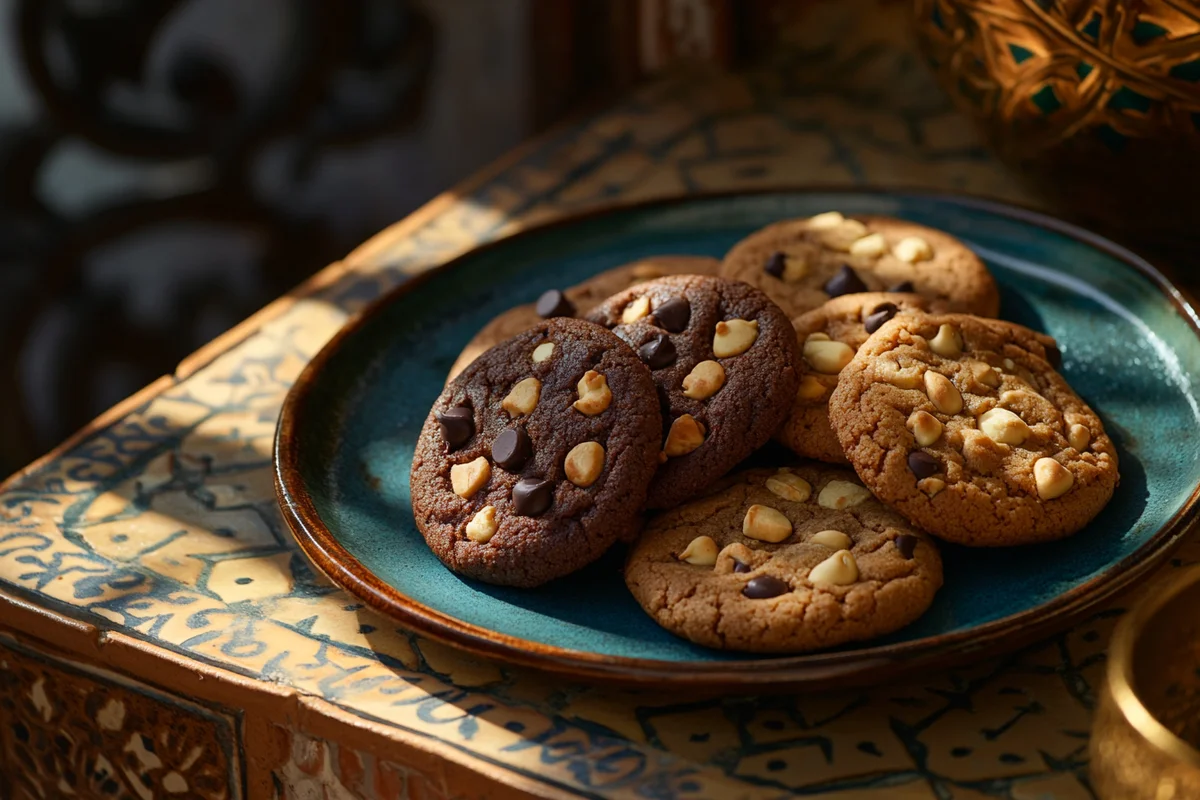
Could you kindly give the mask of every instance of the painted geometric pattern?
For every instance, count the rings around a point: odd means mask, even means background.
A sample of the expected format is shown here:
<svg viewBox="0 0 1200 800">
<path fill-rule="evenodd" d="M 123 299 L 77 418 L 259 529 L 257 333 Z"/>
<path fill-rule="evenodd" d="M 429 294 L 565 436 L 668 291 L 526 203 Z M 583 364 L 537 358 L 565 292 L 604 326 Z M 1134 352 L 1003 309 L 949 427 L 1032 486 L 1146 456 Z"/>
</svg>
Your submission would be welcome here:
<svg viewBox="0 0 1200 800">
<path fill-rule="evenodd" d="M 0 636 L 0 795 L 17 800 L 76 797 L 121 800 L 155 800 L 162 797 L 183 800 L 237 800 L 243 796 L 239 762 L 234 750 L 236 719 L 138 685 L 59 661 Z"/>
<path fill-rule="evenodd" d="M 943 86 L 990 125 L 1016 132 L 1011 138 L 1027 153 L 1036 153 L 1069 138 L 1085 135 L 1118 152 L 1128 138 L 1143 138 L 1168 132 L 1200 141 L 1200 6 L 1165 0 L 916 0 L 918 28 L 925 48 L 940 76 Z"/>
<path fill-rule="evenodd" d="M 0 583 L 9 591 L 85 620 L 140 637 L 184 656 L 285 687 L 440 746 L 453 764 L 478 764 L 595 798 L 775 797 L 826 792 L 852 800 L 954 798 L 1087 798 L 1084 757 L 1093 700 L 1115 611 L 1105 611 L 1050 642 L 1009 658 L 933 676 L 919 683 L 866 690 L 765 698 L 673 696 L 669 685 L 647 694 L 575 685 L 469 657 L 396 628 L 314 574 L 293 545 L 274 504 L 270 444 L 282 399 L 303 366 L 352 313 L 403 279 L 483 241 L 576 209 L 681 192 L 800 183 L 926 185 L 1024 199 L 930 82 L 916 54 L 895 39 L 907 20 L 904 9 L 891 2 L 865 15 L 861 2 L 813 4 L 805 23 L 786 31 L 791 47 L 772 68 L 740 76 L 682 76 L 653 85 L 584 122 L 541 139 L 492 177 L 402 229 L 381 234 L 298 295 L 267 311 L 215 355 L 191 360 L 184 376 L 167 380 L 87 438 L 9 485 L 0 498 Z M 1199 560 L 1194 542 L 1179 558 Z"/>
</svg>

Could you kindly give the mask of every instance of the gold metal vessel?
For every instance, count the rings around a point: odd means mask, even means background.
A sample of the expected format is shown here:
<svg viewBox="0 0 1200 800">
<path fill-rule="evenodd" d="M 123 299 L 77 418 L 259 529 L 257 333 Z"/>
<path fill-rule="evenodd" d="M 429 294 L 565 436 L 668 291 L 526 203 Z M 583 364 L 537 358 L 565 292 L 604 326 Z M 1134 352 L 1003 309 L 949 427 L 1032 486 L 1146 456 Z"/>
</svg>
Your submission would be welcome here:
<svg viewBox="0 0 1200 800">
<path fill-rule="evenodd" d="M 1192 800 L 1200 795 L 1200 572 L 1200 565 L 1185 569 L 1161 586 L 1154 589 L 1118 624 L 1110 645 L 1105 683 L 1102 688 L 1090 744 L 1090 771 L 1093 788 L 1102 800 Z"/>
</svg>

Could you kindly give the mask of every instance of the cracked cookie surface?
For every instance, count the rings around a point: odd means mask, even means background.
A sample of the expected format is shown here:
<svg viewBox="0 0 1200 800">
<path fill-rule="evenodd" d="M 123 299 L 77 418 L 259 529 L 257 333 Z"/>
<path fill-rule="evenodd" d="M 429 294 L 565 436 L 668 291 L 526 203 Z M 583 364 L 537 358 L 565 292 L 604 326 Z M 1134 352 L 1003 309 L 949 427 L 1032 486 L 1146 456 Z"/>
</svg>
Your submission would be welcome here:
<svg viewBox="0 0 1200 800">
<path fill-rule="evenodd" d="M 976 546 L 1014 545 L 1060 539 L 1084 527 L 1110 500 L 1118 480 L 1116 451 L 1098 416 L 1051 366 L 1061 358 L 1051 338 L 1015 324 L 957 314 L 898 316 L 873 334 L 842 372 L 830 400 L 830 420 L 845 453 L 864 482 L 882 500 L 931 533 L 949 541 Z"/>
<path fill-rule="evenodd" d="M 768 294 L 791 318 L 817 307 L 832 297 L 861 292 L 889 291 L 912 292 L 945 303 L 947 308 L 993 318 L 999 312 L 999 294 L 993 278 L 981 260 L 959 240 L 943 232 L 900 219 L 867 215 L 845 216 L 835 211 L 803 219 L 784 220 L 763 228 L 734 245 L 722 261 L 719 275 L 748 283 Z"/>
<path fill-rule="evenodd" d="M 587 317 L 611 329 L 637 351 L 650 368 L 657 386 L 663 419 L 661 464 L 651 486 L 647 502 L 649 508 L 668 508 L 693 498 L 768 441 L 784 420 L 796 390 L 798 354 L 794 332 L 786 316 L 764 294 L 743 283 L 713 277 L 689 275 L 663 278 L 635 286 L 608 299 Z"/>
<path fill-rule="evenodd" d="M 899 313 L 941 308 L 942 303 L 909 293 L 868 292 L 845 295 L 831 299 L 819 307 L 797 317 L 792 321 L 802 356 L 799 365 L 800 384 L 787 420 L 774 437 L 798 455 L 833 464 L 849 463 L 830 424 L 828 407 L 830 394 L 837 384 L 838 375 L 873 331 Z"/>
<path fill-rule="evenodd" d="M 567 304 L 551 309 L 555 316 L 570 316 L 581 318 L 607 298 L 638 283 L 670 275 L 691 274 L 712 275 L 716 273 L 719 262 L 711 257 L 662 255 L 649 257 L 604 271 L 562 292 Z M 466 345 L 449 370 L 447 383 L 486 350 L 539 323 L 545 318 L 539 312 L 537 303 L 529 303 L 512 308 L 489 321 Z"/>
<path fill-rule="evenodd" d="M 414 519 L 431 549 L 452 570 L 480 580 L 503 585 L 534 586 L 575 571 L 602 555 L 615 541 L 632 539 L 640 529 L 642 508 L 661 444 L 661 421 L 655 386 L 647 367 L 627 345 L 606 329 L 585 321 L 565 318 L 545 321 L 484 353 L 451 382 L 434 404 L 416 444 L 410 480 Z"/>
<path fill-rule="evenodd" d="M 789 653 L 822 649 L 878 636 L 904 627 L 926 611 L 942 583 L 942 562 L 931 539 L 870 495 L 849 470 L 811 463 L 782 469 L 754 469 L 726 478 L 711 494 L 653 518 L 628 558 L 625 573 L 627 586 L 647 613 L 661 626 L 696 643 L 716 648 L 754 652 Z"/>
</svg>

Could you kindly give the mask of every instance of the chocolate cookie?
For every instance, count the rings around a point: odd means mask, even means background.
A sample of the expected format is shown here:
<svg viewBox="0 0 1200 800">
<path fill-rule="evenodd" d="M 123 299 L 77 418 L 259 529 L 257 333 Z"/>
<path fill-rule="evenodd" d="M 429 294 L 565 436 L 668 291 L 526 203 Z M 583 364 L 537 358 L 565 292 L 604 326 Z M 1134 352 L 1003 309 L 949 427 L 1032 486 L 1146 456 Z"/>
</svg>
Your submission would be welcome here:
<svg viewBox="0 0 1200 800">
<path fill-rule="evenodd" d="M 710 257 L 664 255 L 651 257 L 610 269 L 564 291 L 550 290 L 544 293 L 537 302 L 514 307 L 494 318 L 477 333 L 464 348 L 451 367 L 446 382 L 451 380 L 484 351 L 535 325 L 543 319 L 555 317 L 583 317 L 602 301 L 614 294 L 642 282 L 669 275 L 690 274 L 714 275 L 720 262 Z"/>
<path fill-rule="evenodd" d="M 705 276 L 675 276 L 640 284 L 607 300 L 587 317 L 613 330 L 636 350 L 653 372 L 663 413 L 663 461 L 652 484 L 647 501 L 649 508 L 667 508 L 688 500 L 718 479 L 769 439 L 785 418 L 796 390 L 798 353 L 794 333 L 785 315 L 764 294 L 743 283 Z"/>
<path fill-rule="evenodd" d="M 814 650 L 875 637 L 904 627 L 925 612 L 942 583 L 942 560 L 930 539 L 872 496 L 849 470 L 812 464 L 780 470 L 755 469 L 728 478 L 712 494 L 654 518 L 628 558 L 625 575 L 628 588 L 651 617 L 663 627 L 698 644 L 722 649 L 781 653 Z"/>
<path fill-rule="evenodd" d="M 945 303 L 947 308 L 994 318 L 999 310 L 999 294 L 993 279 L 981 260 L 960 241 L 943 232 L 898 219 L 875 216 L 847 218 L 835 211 L 804 219 L 783 221 L 766 227 L 739 242 L 728 253 L 720 266 L 720 276 L 744 281 L 762 290 L 792 318 L 819 306 L 832 297 L 855 293 L 882 291 L 913 292 Z"/>
<path fill-rule="evenodd" d="M 910 293 L 856 293 L 833 298 L 821 306 L 792 320 L 802 355 L 799 365 L 800 382 L 788 419 L 776 435 L 776 439 L 801 456 L 835 464 L 849 464 L 829 423 L 828 402 L 830 393 L 837 384 L 839 374 L 869 335 L 898 313 L 940 306 L 941 302 Z"/>
<path fill-rule="evenodd" d="M 452 570 L 490 583 L 530 587 L 570 573 L 599 557 L 614 541 L 636 537 L 645 495 L 656 466 L 661 437 L 661 421 L 654 382 L 647 367 L 624 342 L 600 326 L 574 319 L 550 319 L 485 352 L 449 385 L 435 403 L 416 445 L 410 481 L 414 519 L 432 550 Z"/>
<path fill-rule="evenodd" d="M 830 400 L 830 419 L 844 451 L 862 479 L 879 498 L 934 535 L 966 545 L 995 546 L 1039 542 L 1064 537 L 1084 527 L 1109 501 L 1118 480 L 1116 452 L 1097 415 L 1077 396 L 1052 366 L 1060 358 L 1051 338 L 1017 325 L 958 314 L 928 315 L 899 315 L 875 332 L 843 370 Z"/>
</svg>

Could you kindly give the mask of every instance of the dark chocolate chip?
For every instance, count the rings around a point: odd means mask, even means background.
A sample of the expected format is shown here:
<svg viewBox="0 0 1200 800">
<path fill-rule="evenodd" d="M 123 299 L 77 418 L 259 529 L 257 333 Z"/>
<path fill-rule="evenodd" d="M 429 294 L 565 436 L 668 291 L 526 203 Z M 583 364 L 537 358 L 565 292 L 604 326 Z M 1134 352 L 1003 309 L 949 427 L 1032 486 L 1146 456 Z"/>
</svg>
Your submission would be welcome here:
<svg viewBox="0 0 1200 800">
<path fill-rule="evenodd" d="M 653 370 L 661 369 L 674 363 L 677 357 L 676 349 L 669 337 L 664 334 L 656 337 L 640 347 L 638 353 L 642 360 Z"/>
<path fill-rule="evenodd" d="M 742 562 L 736 559 L 733 559 L 734 563 L 734 567 L 733 571 L 736 573 L 746 573 L 751 571 L 751 567 L 749 565 Z"/>
<path fill-rule="evenodd" d="M 771 575 L 761 575 L 750 580 L 743 589 L 743 595 L 748 598 L 755 599 L 764 599 L 779 596 L 791 590 L 787 582 Z"/>
<path fill-rule="evenodd" d="M 1058 370 L 1062 365 L 1062 354 L 1060 349 L 1054 344 L 1046 346 L 1047 360 L 1054 369 Z"/>
<path fill-rule="evenodd" d="M 899 310 L 895 304 L 889 302 L 877 305 L 866 318 L 864 324 L 865 330 L 869 333 L 873 333 L 879 329 L 885 323 L 894 317 Z"/>
<path fill-rule="evenodd" d="M 867 291 L 867 286 L 849 265 L 843 264 L 837 273 L 824 284 L 823 289 L 831 298 L 846 294 L 863 292 Z"/>
<path fill-rule="evenodd" d="M 553 497 L 553 485 L 550 481 L 533 478 L 523 478 L 517 482 L 512 491 L 512 500 L 516 514 L 523 516 L 534 517 L 543 513 L 550 507 Z"/>
<path fill-rule="evenodd" d="M 660 327 L 672 333 L 679 333 L 686 329 L 690 319 L 691 308 L 688 300 L 681 297 L 676 297 L 669 300 L 654 310 L 654 315 Z"/>
<path fill-rule="evenodd" d="M 785 256 L 782 252 L 774 252 L 767 260 L 764 266 L 764 271 L 771 276 L 778 278 L 782 278 L 785 270 L 786 261 Z"/>
<path fill-rule="evenodd" d="M 901 534 L 895 540 L 895 545 L 901 556 L 907 559 L 912 559 L 918 542 L 918 537 L 907 534 Z"/>
<path fill-rule="evenodd" d="M 511 472 L 517 472 L 523 467 L 532 454 L 532 443 L 529 436 L 523 428 L 511 428 L 502 432 L 495 440 L 491 448 L 492 458 L 498 465 Z"/>
<path fill-rule="evenodd" d="M 930 477 L 937 473 L 940 469 L 940 465 L 937 460 L 923 451 L 918 450 L 910 453 L 907 459 L 908 467 L 917 478 L 919 480 Z"/>
<path fill-rule="evenodd" d="M 575 307 L 562 291 L 556 289 L 552 289 L 543 293 L 539 298 L 536 304 L 536 311 L 542 318 L 563 317 L 572 317 L 575 313 Z"/>
<path fill-rule="evenodd" d="M 915 292 L 915 286 L 911 280 L 906 280 L 892 286 L 887 289 L 888 292 L 903 293 L 911 293 Z"/>
<path fill-rule="evenodd" d="M 465 406 L 456 406 L 444 413 L 434 413 L 440 426 L 443 437 L 451 451 L 457 450 L 469 441 L 474 434 L 475 429 L 472 409 Z"/>
</svg>

